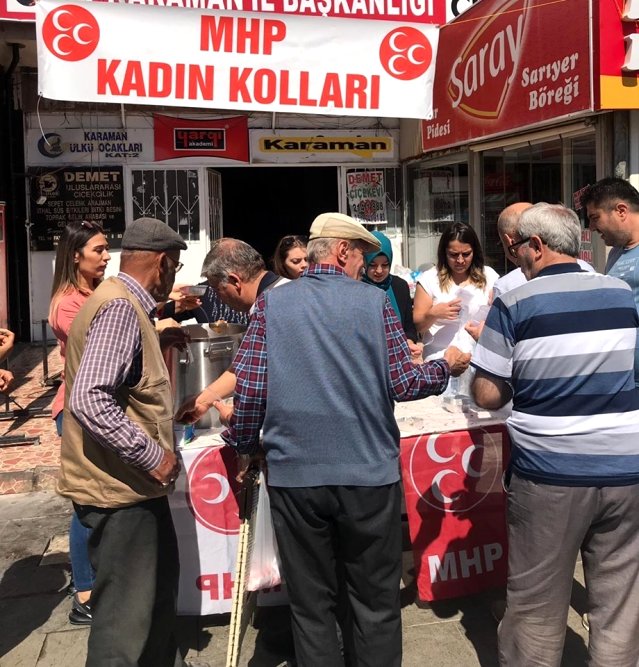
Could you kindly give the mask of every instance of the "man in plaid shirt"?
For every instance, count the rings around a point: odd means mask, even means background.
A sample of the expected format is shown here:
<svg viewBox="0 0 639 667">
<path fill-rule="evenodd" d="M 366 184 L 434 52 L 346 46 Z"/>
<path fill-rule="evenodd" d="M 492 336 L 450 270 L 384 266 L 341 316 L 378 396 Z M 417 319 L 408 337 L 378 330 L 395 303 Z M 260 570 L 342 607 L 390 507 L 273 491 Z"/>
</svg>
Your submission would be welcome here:
<svg viewBox="0 0 639 667">
<path fill-rule="evenodd" d="M 413 365 L 404 332 L 384 291 L 358 281 L 364 265 L 363 253 L 380 248 L 377 239 L 355 220 L 338 212 L 319 215 L 311 226 L 308 250 L 311 264 L 300 279 L 262 294 L 257 300 L 251 323 L 233 364 L 237 379 L 233 418 L 224 439 L 242 453 L 257 452 L 261 428 L 268 467 L 268 481 L 274 524 L 291 604 L 296 656 L 300 665 L 333 667 L 342 663 L 335 620 L 342 626 L 347 664 L 400 665 L 402 652 L 399 589 L 401 566 L 401 535 L 399 465 L 399 431 L 393 415 L 393 401 L 412 400 L 443 392 L 451 375 L 460 375 L 467 367 L 471 356 L 449 347 L 442 359 L 420 365 Z"/>
</svg>

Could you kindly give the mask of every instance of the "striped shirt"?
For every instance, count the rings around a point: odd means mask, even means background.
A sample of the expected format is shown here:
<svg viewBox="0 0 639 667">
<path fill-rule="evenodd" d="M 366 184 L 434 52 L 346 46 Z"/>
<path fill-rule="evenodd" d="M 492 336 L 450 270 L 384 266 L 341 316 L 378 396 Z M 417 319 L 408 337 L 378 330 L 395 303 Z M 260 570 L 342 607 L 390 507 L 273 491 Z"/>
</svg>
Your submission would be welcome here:
<svg viewBox="0 0 639 667">
<path fill-rule="evenodd" d="M 474 367 L 511 383 L 513 390 L 513 411 L 507 422 L 513 445 L 511 465 L 519 476 L 541 483 L 582 486 L 635 484 L 639 482 L 639 395 L 634 382 L 634 352 L 639 319 L 631 291 L 626 284 L 615 278 L 581 271 L 575 262 L 546 267 L 536 278 L 496 299 L 490 311 L 471 363 Z"/>
<path fill-rule="evenodd" d="M 265 299 L 263 295 L 258 298 L 249 327 L 233 363 L 234 372 L 237 378 L 233 417 L 231 421 L 231 428 L 222 434 L 226 442 L 235 446 L 242 453 L 251 453 L 257 449 L 260 429 L 264 420 L 267 396 L 267 361 Z M 441 393 L 447 385 L 450 371 L 448 363 L 442 359 L 420 365 L 413 364 L 403 329 L 387 296 L 382 314 L 387 343 L 391 398 L 397 401 L 407 401 Z M 326 264 L 316 264 L 309 267 L 304 274 L 345 275 L 339 267 Z"/>
<path fill-rule="evenodd" d="M 140 329 L 137 314 L 131 303 L 124 299 L 114 299 L 105 305 L 94 318 L 89 328 L 84 350 L 70 397 L 69 408 L 84 430 L 103 446 L 112 450 L 127 464 L 149 471 L 157 467 L 162 462 L 163 454 L 161 447 L 128 418 L 116 401 L 115 392 L 121 385 L 134 386 L 140 381 L 142 370 L 142 346 Z M 137 281 L 127 274 L 119 273 L 118 277 L 150 316 L 155 312 L 156 301 Z"/>
</svg>

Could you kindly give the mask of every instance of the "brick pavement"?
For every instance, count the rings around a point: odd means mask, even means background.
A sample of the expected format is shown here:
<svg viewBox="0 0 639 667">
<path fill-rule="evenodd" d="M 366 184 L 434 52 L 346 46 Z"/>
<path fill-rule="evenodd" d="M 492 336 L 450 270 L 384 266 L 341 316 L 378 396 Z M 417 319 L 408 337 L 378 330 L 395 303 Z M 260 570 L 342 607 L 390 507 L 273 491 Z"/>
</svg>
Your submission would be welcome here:
<svg viewBox="0 0 639 667">
<path fill-rule="evenodd" d="M 8 364 L 16 379 L 14 388 L 10 395 L 14 402 L 0 401 L 0 437 L 11 437 L 39 438 L 38 444 L 16 444 L 0 446 L 0 495 L 27 492 L 54 487 L 59 467 L 59 441 L 50 412 L 56 388 L 44 384 L 43 359 L 42 346 L 19 343 L 12 352 Z M 49 345 L 47 349 L 49 378 L 61 370 L 62 364 L 57 346 Z M 7 410 L 17 412 L 12 418 L 8 418 Z M 29 409 L 30 414 L 20 413 L 20 408 Z M 38 411 L 47 411 L 44 415 L 32 414 Z"/>
</svg>

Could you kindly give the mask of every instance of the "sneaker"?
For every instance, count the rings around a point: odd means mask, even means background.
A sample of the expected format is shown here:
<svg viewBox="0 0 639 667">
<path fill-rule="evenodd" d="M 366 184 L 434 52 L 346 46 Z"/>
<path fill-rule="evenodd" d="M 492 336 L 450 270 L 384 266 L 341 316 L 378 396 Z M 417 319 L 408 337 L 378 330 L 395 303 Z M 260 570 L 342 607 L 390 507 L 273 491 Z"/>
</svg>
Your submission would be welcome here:
<svg viewBox="0 0 639 667">
<path fill-rule="evenodd" d="M 586 631 L 590 631 L 589 619 L 587 613 L 582 614 L 582 625 Z"/>
<path fill-rule="evenodd" d="M 71 612 L 69 614 L 69 622 L 74 625 L 90 625 L 92 622 L 92 613 L 90 603 L 80 603 L 78 600 L 76 595 L 74 595 L 73 599 Z"/>
</svg>

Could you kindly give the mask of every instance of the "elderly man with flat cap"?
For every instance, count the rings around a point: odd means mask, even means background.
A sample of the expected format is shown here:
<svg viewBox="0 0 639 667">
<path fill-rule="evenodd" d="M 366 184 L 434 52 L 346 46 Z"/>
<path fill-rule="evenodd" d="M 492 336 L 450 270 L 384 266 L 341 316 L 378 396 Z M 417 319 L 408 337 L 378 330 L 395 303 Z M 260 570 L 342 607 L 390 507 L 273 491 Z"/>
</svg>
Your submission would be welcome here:
<svg viewBox="0 0 639 667">
<path fill-rule="evenodd" d="M 470 357 L 450 347 L 442 359 L 414 366 L 403 330 L 384 291 L 359 282 L 366 252 L 379 250 L 379 241 L 358 222 L 338 212 L 318 215 L 311 227 L 308 249 L 310 266 L 299 279 L 262 294 L 256 301 L 253 317 L 233 364 L 237 380 L 233 415 L 224 439 L 242 453 L 257 452 L 261 427 L 268 470 L 268 484 L 275 529 L 290 599 L 297 662 L 304 667 L 334 667 L 343 663 L 337 637 L 336 618 L 342 626 L 346 664 L 400 666 L 402 647 L 400 606 L 401 538 L 399 467 L 399 432 L 393 413 L 393 401 L 407 401 L 443 392 L 451 374 L 458 375 L 468 366 Z"/>
<path fill-rule="evenodd" d="M 167 498 L 180 469 L 174 451 L 171 389 L 159 339 L 152 319 L 157 303 L 166 300 L 174 282 L 175 274 L 180 268 L 180 251 L 187 248 L 181 237 L 163 222 L 147 217 L 132 221 L 123 235 L 119 276 L 105 280 L 88 299 L 73 322 L 68 338 L 65 372 L 66 390 L 58 492 L 72 500 L 82 524 L 91 530 L 89 553 L 97 575 L 90 602 L 93 619 L 88 645 L 87 667 L 173 667 L 184 664 L 177 650 L 174 631 L 179 567 L 177 543 Z"/>
</svg>

